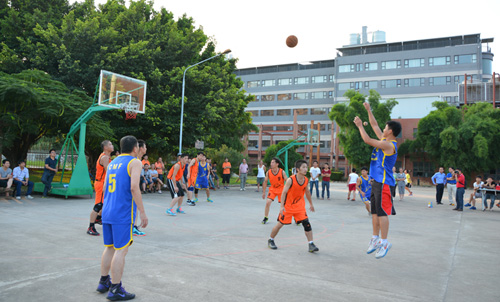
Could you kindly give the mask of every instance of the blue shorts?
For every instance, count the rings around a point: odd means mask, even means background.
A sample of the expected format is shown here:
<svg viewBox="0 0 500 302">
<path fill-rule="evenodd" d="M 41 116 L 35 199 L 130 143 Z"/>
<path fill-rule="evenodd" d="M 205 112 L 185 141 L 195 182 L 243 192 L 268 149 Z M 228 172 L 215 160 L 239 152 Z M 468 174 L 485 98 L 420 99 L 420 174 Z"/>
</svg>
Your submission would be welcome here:
<svg viewBox="0 0 500 302">
<path fill-rule="evenodd" d="M 205 177 L 201 178 L 198 178 L 196 181 L 195 189 L 207 189 L 209 188 L 208 179 Z"/>
<path fill-rule="evenodd" d="M 104 245 L 108 247 L 113 246 L 115 250 L 123 249 L 133 243 L 132 232 L 133 224 L 112 224 L 102 223 L 102 230 Z"/>
<path fill-rule="evenodd" d="M 361 200 L 364 202 L 369 202 L 370 204 L 371 191 L 370 191 L 366 193 L 365 192 L 365 197 L 362 197 L 360 193 L 360 196 Z"/>
</svg>

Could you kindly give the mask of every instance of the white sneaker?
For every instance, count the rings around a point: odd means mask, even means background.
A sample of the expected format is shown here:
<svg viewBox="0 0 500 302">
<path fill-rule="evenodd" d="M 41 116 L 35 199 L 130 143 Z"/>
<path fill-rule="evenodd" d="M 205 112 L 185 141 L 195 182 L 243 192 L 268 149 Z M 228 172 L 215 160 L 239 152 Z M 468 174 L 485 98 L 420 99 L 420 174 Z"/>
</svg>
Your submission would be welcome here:
<svg viewBox="0 0 500 302">
<path fill-rule="evenodd" d="M 157 193 L 162 194 L 162 191 L 160 190 L 157 191 L 159 192 Z"/>
<path fill-rule="evenodd" d="M 384 257 L 390 249 L 392 246 L 393 245 L 389 242 L 386 243 L 386 244 L 380 247 L 375 256 L 376 256 L 376 259 L 379 259 Z"/>
<path fill-rule="evenodd" d="M 167 185 L 165 184 L 164 183 L 163 188 L 167 188 Z"/>
<path fill-rule="evenodd" d="M 380 248 L 381 244 L 380 243 L 380 238 L 374 239 L 373 237 L 370 241 L 369 246 L 367 250 L 367 254 L 371 254 L 372 253 L 379 248 Z"/>
<path fill-rule="evenodd" d="M 25 196 L 28 198 L 26 199 L 33 199 L 35 198 L 30 195 Z"/>
<path fill-rule="evenodd" d="M 22 198 L 20 196 L 16 196 L 16 199 L 19 200 Z"/>
<path fill-rule="evenodd" d="M 240 187 L 240 191 L 243 191 L 242 187 L 241 189 Z"/>
</svg>

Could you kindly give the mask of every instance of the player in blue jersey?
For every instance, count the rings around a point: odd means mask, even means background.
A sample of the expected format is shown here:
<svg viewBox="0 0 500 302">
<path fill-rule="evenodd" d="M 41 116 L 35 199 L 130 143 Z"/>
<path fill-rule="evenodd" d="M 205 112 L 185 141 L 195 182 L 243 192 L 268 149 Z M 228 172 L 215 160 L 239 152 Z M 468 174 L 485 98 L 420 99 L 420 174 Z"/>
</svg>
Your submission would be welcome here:
<svg viewBox="0 0 500 302">
<path fill-rule="evenodd" d="M 213 202 L 213 201 L 210 197 L 209 183 L 208 180 L 210 173 L 210 166 L 206 161 L 206 157 L 203 153 L 198 164 L 198 171 L 195 186 L 195 200 L 198 200 L 198 191 L 202 189 L 205 189 L 207 197 L 207 202 Z"/>
<path fill-rule="evenodd" d="M 364 105 L 368 113 L 370 124 L 378 139 L 371 138 L 366 132 L 363 126 L 363 122 L 357 115 L 353 121 L 358 128 L 364 142 L 374 148 L 371 155 L 370 174 L 373 179 L 371 197 L 371 206 L 373 233 L 367 253 L 370 254 L 377 250 L 376 257 L 378 259 L 384 257 L 392 245 L 387 239 L 389 228 L 389 220 L 388 215 L 395 215 L 390 187 L 395 185 L 395 180 L 392 176 L 392 170 L 397 158 L 397 146 L 396 137 L 401 133 L 401 123 L 394 121 L 388 121 L 383 131 L 379 127 L 377 122 L 371 110 L 369 103 L 365 102 Z"/>
<path fill-rule="evenodd" d="M 364 202 L 367 212 L 368 210 L 368 215 L 371 215 L 370 202 L 371 193 L 372 185 L 372 177 L 368 174 L 368 170 L 366 167 L 362 167 L 361 170 L 361 177 L 358 178 L 357 183 L 357 189 L 359 192 L 361 200 Z"/>
<path fill-rule="evenodd" d="M 116 158 L 108 165 L 105 184 L 104 185 L 104 204 L 102 212 L 103 239 L 105 247 L 101 261 L 101 278 L 98 285 L 97 291 L 104 293 L 109 291 L 107 299 L 115 301 L 122 300 L 129 300 L 135 298 L 134 294 L 126 292 L 121 283 L 125 261 L 125 257 L 128 251 L 128 247 L 133 243 L 132 231 L 134 223 L 134 215 L 138 209 L 140 211 L 141 227 L 145 228 L 148 224 L 148 219 L 145 212 L 142 200 L 139 184 L 142 167 L 142 163 L 136 158 L 139 150 L 137 139 L 132 136 L 125 136 L 120 140 L 121 155 Z"/>
</svg>

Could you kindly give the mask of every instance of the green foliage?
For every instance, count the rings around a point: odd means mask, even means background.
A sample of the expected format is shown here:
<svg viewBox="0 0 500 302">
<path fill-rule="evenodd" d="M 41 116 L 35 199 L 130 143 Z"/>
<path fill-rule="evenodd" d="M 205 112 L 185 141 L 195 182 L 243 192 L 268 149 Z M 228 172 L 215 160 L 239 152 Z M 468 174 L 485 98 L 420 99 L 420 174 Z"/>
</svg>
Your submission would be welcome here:
<svg viewBox="0 0 500 302">
<path fill-rule="evenodd" d="M 208 158 L 212 159 L 212 163 L 216 163 L 218 168 L 217 174 L 222 175 L 223 172 L 222 165 L 227 157 L 231 165 L 231 169 L 232 173 L 239 174 L 239 166 L 244 158 L 245 158 L 239 151 L 224 145 L 219 149 L 209 148 L 205 149 L 205 153 Z"/>
<path fill-rule="evenodd" d="M 425 151 L 435 162 L 445 166 L 461 167 L 464 173 L 487 171 L 500 166 L 500 159 L 497 155 L 500 145 L 500 112 L 487 103 L 478 103 L 458 109 L 450 106 L 445 102 L 436 102 L 432 104 L 436 109 L 420 120 L 416 140 L 404 142 L 409 145 L 408 152 Z"/>
<path fill-rule="evenodd" d="M 343 179 L 344 175 L 344 173 L 339 171 L 335 171 L 331 173 L 332 180 L 337 181 L 341 181 Z"/>
<path fill-rule="evenodd" d="M 382 130 L 385 126 L 385 123 L 390 120 L 390 115 L 392 110 L 398 103 L 393 99 L 389 99 L 383 103 L 380 102 L 380 94 L 374 90 L 369 90 L 369 96 L 364 95 L 357 91 L 349 90 L 343 95 L 349 98 L 349 104 L 342 103 L 338 103 L 334 105 L 329 115 L 330 119 L 335 121 L 341 130 L 339 133 L 339 142 L 343 149 L 345 155 L 349 162 L 356 166 L 360 166 L 369 165 L 370 161 L 370 154 L 374 148 L 364 143 L 358 129 L 353 122 L 354 118 L 358 116 L 364 121 L 368 121 L 368 114 L 363 105 L 366 99 L 370 103 L 374 116 Z M 370 137 L 377 138 L 372 128 L 368 125 L 365 129 Z"/>
<path fill-rule="evenodd" d="M 285 147 L 294 140 L 289 140 L 287 141 L 282 141 L 277 144 L 272 145 L 267 148 L 263 161 L 267 167 L 270 167 L 270 163 L 273 157 L 275 157 L 279 150 Z M 296 152 L 298 145 L 288 149 L 288 168 L 291 170 L 294 166 L 297 160 L 303 159 L 303 156 Z M 284 169 L 285 152 L 278 157 L 281 161 L 280 168 Z"/>
</svg>

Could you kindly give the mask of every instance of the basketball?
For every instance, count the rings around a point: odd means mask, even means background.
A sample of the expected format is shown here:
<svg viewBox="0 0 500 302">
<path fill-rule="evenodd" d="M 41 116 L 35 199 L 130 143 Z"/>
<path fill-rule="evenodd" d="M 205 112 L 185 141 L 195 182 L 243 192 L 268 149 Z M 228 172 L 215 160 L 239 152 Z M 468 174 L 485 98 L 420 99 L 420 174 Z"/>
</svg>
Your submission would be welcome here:
<svg viewBox="0 0 500 302">
<path fill-rule="evenodd" d="M 369 125 L 368 124 L 366 121 L 362 124 L 365 126 Z"/>
<path fill-rule="evenodd" d="M 291 35 L 287 37 L 286 41 L 286 45 L 291 48 L 295 47 L 298 43 L 298 39 L 295 35 Z"/>
</svg>

